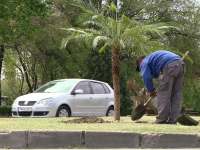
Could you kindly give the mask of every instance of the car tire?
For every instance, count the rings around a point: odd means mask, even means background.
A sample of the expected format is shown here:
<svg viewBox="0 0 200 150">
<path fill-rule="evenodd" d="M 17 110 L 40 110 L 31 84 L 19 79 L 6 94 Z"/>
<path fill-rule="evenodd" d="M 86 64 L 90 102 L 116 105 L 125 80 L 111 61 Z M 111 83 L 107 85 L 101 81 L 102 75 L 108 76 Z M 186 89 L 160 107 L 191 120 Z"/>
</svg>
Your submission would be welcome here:
<svg viewBox="0 0 200 150">
<path fill-rule="evenodd" d="M 109 107 L 107 111 L 106 116 L 114 116 L 114 108 L 113 107 Z"/>
<path fill-rule="evenodd" d="M 62 106 L 58 108 L 56 115 L 56 117 L 70 117 L 70 113 L 69 109 L 65 106 Z"/>
</svg>

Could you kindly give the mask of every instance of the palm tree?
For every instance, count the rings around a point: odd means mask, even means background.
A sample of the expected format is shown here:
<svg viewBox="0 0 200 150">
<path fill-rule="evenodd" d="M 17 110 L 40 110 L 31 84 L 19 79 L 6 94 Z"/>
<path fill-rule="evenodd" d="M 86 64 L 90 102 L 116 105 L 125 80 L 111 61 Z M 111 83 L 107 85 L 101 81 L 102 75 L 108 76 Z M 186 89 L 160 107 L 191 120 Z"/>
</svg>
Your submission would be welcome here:
<svg viewBox="0 0 200 150">
<path fill-rule="evenodd" d="M 115 12 L 115 17 L 107 17 L 103 15 L 98 13 L 98 11 L 91 7 L 92 6 L 81 1 L 77 1 L 80 3 L 73 4 L 81 8 L 83 8 L 88 16 L 86 17 L 86 21 L 83 22 L 83 25 L 87 28 L 64 28 L 71 34 L 62 40 L 61 48 L 65 48 L 70 40 L 74 39 L 77 40 L 84 39 L 89 40 L 93 40 L 92 47 L 96 47 L 100 41 L 104 41 L 104 45 L 100 48 L 99 52 L 102 52 L 108 45 L 112 51 L 112 73 L 114 93 L 114 111 L 115 109 L 114 119 L 120 121 L 120 85 L 119 80 L 120 64 L 121 54 L 125 52 L 125 47 L 128 46 L 133 50 L 139 54 L 147 54 L 150 50 L 150 52 L 155 51 L 159 47 L 163 45 L 157 41 L 149 41 L 149 37 L 148 33 L 152 33 L 156 34 L 160 36 L 164 36 L 164 32 L 158 29 L 163 25 L 147 25 L 145 26 L 134 20 L 130 20 L 129 18 L 124 15 L 118 19 Z M 111 11 L 116 12 L 116 6 L 110 5 L 109 7 Z"/>
</svg>

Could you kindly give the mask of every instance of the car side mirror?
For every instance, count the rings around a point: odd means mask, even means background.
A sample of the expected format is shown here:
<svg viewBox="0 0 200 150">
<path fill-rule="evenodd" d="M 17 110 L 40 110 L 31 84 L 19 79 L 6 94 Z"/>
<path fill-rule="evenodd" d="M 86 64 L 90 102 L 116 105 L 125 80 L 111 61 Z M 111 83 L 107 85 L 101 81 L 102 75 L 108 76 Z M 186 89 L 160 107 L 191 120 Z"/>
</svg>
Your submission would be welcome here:
<svg viewBox="0 0 200 150">
<path fill-rule="evenodd" d="M 74 94 L 83 94 L 84 93 L 83 90 L 79 89 L 78 89 L 76 90 L 75 90 Z"/>
</svg>

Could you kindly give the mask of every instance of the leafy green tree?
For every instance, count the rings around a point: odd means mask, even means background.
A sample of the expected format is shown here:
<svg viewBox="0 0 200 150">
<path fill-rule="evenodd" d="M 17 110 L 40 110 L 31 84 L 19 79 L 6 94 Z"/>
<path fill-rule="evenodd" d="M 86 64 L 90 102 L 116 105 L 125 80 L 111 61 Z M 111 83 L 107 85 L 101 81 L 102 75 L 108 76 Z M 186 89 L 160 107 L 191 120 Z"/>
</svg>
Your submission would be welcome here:
<svg viewBox="0 0 200 150">
<path fill-rule="evenodd" d="M 20 37 L 24 36 L 30 39 L 34 36 L 34 33 L 37 28 L 37 26 L 35 23 L 37 19 L 44 19 L 44 20 L 49 18 L 49 13 L 51 9 L 47 4 L 50 4 L 49 1 L 42 2 L 39 0 L 33 0 L 35 1 L 29 0 L 24 1 L 18 0 L 14 1 L 10 0 L 1 0 L 0 3 L 0 54 L 0 72 L 2 69 L 2 63 L 4 55 L 5 49 L 9 44 L 9 42 L 17 39 Z"/>
<path fill-rule="evenodd" d="M 65 16 L 67 22 L 68 21 L 72 26 L 77 27 L 78 25 L 78 18 L 79 18 L 78 16 L 83 12 L 80 8 L 70 5 L 71 1 L 70 3 L 70 0 L 53 0 L 54 8 L 57 14 L 59 14 Z"/>
<path fill-rule="evenodd" d="M 84 64 L 85 64 L 85 58 L 87 57 L 87 53 L 86 49 L 88 49 L 87 44 L 82 43 L 82 42 L 74 44 L 72 40 L 66 49 L 60 49 L 60 41 L 67 35 L 60 28 L 64 26 L 68 26 L 68 22 L 66 20 L 64 16 L 58 15 L 54 15 L 48 22 L 44 21 L 39 21 L 41 28 L 35 33 L 36 37 L 31 40 L 26 39 L 21 37 L 19 39 L 9 43 L 11 45 L 15 45 L 14 47 L 10 46 L 9 52 L 6 53 L 4 69 L 4 74 L 5 78 L 4 82 L 5 84 L 3 92 L 5 94 L 9 94 L 11 93 L 7 90 L 11 88 L 14 94 L 11 96 L 13 97 L 29 93 L 33 91 L 40 86 L 52 80 L 63 78 L 79 78 L 83 77 L 86 68 Z M 11 67 L 14 67 L 17 73 L 13 75 Z M 11 82 L 15 83 L 16 87 L 12 86 Z M 13 55 L 16 55 L 14 60 Z"/>
<path fill-rule="evenodd" d="M 22 93 L 22 86 L 24 82 L 22 75 L 21 77 L 21 72 L 18 72 L 16 68 L 17 64 L 17 55 L 13 53 L 11 49 L 7 49 L 7 51 L 5 51 L 5 55 L 4 59 L 3 68 L 4 68 L 2 72 L 3 76 L 3 79 L 1 80 L 2 84 L 2 94 L 3 96 L 7 96 L 10 98 L 8 99 L 14 100 L 16 97 L 21 95 Z"/>
</svg>

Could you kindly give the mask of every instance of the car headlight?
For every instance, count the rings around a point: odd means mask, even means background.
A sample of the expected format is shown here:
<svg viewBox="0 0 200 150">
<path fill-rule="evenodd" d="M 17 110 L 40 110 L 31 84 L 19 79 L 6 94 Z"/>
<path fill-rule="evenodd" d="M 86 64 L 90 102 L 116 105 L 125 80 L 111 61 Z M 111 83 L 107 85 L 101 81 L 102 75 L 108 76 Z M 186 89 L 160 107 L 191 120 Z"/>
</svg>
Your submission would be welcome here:
<svg viewBox="0 0 200 150">
<path fill-rule="evenodd" d="M 53 103 L 53 98 L 48 98 L 40 100 L 37 104 L 40 105 L 47 105 Z"/>
</svg>

